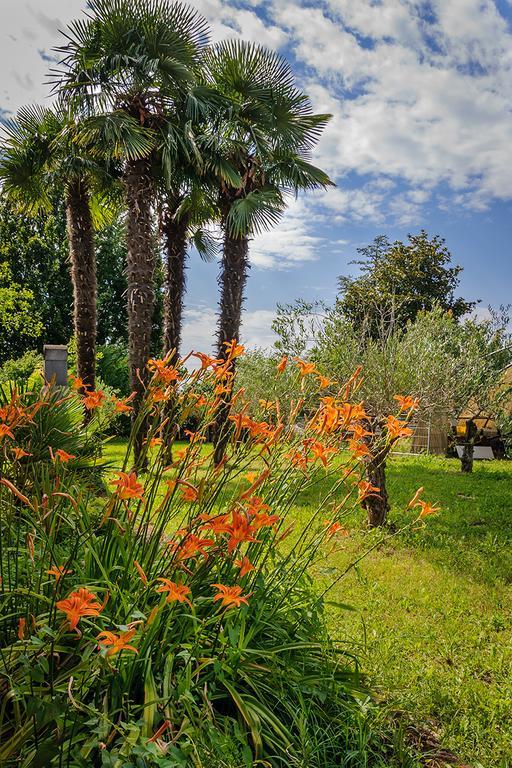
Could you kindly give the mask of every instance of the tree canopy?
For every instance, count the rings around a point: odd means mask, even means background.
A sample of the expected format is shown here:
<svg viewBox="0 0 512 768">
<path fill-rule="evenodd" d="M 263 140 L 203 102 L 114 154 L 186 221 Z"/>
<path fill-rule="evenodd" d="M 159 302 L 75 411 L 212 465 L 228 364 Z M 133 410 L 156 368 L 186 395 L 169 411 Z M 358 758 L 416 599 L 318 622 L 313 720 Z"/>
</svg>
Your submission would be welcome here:
<svg viewBox="0 0 512 768">
<path fill-rule="evenodd" d="M 358 249 L 360 258 L 353 263 L 360 267 L 360 274 L 355 277 L 343 276 L 339 277 L 339 311 L 358 330 L 376 337 L 380 335 L 382 326 L 397 325 L 403 329 L 409 321 L 414 321 L 419 312 L 431 310 L 436 305 L 448 312 L 457 320 L 472 310 L 476 303 L 456 295 L 460 280 L 461 266 L 452 264 L 452 257 L 442 238 L 436 235 L 432 237 L 423 229 L 416 235 L 408 235 L 408 242 L 391 241 L 384 235 L 377 236 L 371 245 Z"/>
</svg>

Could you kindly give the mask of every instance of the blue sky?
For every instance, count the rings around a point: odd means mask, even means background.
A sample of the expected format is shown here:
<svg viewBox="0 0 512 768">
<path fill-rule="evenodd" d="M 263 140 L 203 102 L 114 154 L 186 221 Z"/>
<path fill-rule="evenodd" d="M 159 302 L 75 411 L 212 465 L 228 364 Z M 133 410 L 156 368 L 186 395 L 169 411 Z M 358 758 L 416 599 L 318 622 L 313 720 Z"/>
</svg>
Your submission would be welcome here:
<svg viewBox="0 0 512 768">
<path fill-rule="evenodd" d="M 193 3 L 211 22 L 213 39 L 238 35 L 278 49 L 293 65 L 299 84 L 309 93 L 316 109 L 334 114 L 316 153 L 315 159 L 337 182 L 337 188 L 291 201 L 289 211 L 276 231 L 257 237 L 251 245 L 251 267 L 243 335 L 251 345 L 271 343 L 270 327 L 276 303 L 300 298 L 333 300 L 338 275 L 355 271 L 350 264 L 358 248 L 383 232 L 395 240 L 422 229 L 444 236 L 456 262 L 464 266 L 461 294 L 495 306 L 511 300 L 512 268 L 510 245 L 512 237 L 512 2 L 503 0 L 199 0 Z M 11 113 L 25 102 L 45 101 L 44 78 L 48 57 L 59 38 L 58 31 L 85 6 L 80 0 L 0 0 L 3 22 L 0 37 L 0 115 Z M 213 335 L 217 294 L 217 264 L 203 264 L 195 256 L 191 257 L 185 346 L 208 348 Z"/>
</svg>

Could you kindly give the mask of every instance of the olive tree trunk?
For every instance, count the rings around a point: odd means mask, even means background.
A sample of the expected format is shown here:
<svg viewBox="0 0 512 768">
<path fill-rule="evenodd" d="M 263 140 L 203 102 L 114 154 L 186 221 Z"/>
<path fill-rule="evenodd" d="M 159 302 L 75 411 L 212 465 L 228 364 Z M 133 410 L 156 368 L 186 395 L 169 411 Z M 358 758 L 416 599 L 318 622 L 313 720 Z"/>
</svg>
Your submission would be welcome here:
<svg viewBox="0 0 512 768">
<path fill-rule="evenodd" d="M 154 199 L 154 190 L 151 160 L 147 158 L 128 161 L 125 168 L 124 179 L 127 208 L 127 273 L 128 337 L 130 380 L 131 388 L 135 395 L 133 403 L 134 411 L 133 416 L 134 420 L 138 418 L 148 376 L 147 371 L 147 362 L 150 356 L 153 315 L 155 295 L 154 288 L 155 257 L 152 218 L 152 210 Z M 138 463 L 145 434 L 146 425 L 142 424 L 135 439 L 134 448 L 136 465 Z"/>
<path fill-rule="evenodd" d="M 234 339 L 238 341 L 240 337 L 242 310 L 249 266 L 248 254 L 249 248 L 249 241 L 247 237 L 233 238 L 225 229 L 222 264 L 219 279 L 220 293 L 220 309 L 218 331 L 218 357 L 224 360 L 226 356 L 225 342 L 229 342 Z M 231 393 L 223 394 L 223 400 L 218 410 L 214 432 L 214 460 L 216 464 L 220 463 L 224 457 L 226 447 L 229 437 L 229 425 L 228 418 L 230 409 Z M 231 364 L 231 370 L 234 371 L 234 360 Z"/>
<path fill-rule="evenodd" d="M 375 457 L 367 461 L 365 465 L 365 470 L 366 480 L 374 486 L 380 489 L 378 493 L 373 494 L 365 498 L 361 504 L 366 511 L 369 528 L 382 527 L 386 524 L 388 515 L 390 508 L 386 486 L 386 459 L 383 457 Z"/>
<path fill-rule="evenodd" d="M 93 390 L 95 386 L 96 358 L 97 310 L 97 282 L 93 224 L 90 208 L 88 185 L 82 180 L 76 178 L 67 188 L 67 222 L 71 271 L 74 299 L 73 316 L 77 350 L 77 376 L 82 379 L 85 387 Z"/>
<path fill-rule="evenodd" d="M 474 445 L 478 430 L 473 419 L 469 419 L 466 421 L 465 440 L 461 460 L 461 473 L 472 473 L 473 469 L 474 453 Z"/>
</svg>

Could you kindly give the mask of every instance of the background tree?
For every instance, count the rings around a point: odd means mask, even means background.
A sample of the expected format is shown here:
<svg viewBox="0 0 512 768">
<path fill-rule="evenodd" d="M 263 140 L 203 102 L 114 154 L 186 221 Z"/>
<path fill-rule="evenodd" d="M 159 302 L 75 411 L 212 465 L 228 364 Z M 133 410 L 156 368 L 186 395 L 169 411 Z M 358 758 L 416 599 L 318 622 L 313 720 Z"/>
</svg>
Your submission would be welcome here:
<svg viewBox="0 0 512 768">
<path fill-rule="evenodd" d="M 356 277 L 339 277 L 340 294 L 339 309 L 351 324 L 365 333 L 370 333 L 376 337 L 382 335 L 383 327 L 391 327 L 396 324 L 403 328 L 408 321 L 414 320 L 420 311 L 432 309 L 436 305 L 451 313 L 456 320 L 474 309 L 475 303 L 456 296 L 462 267 L 451 265 L 451 255 L 445 245 L 445 241 L 438 236 L 431 237 L 423 230 L 417 235 L 409 235 L 407 244 L 397 241 L 391 243 L 386 236 L 379 236 L 368 246 L 357 250 L 362 258 L 352 262 L 360 267 L 360 275 Z"/>
<path fill-rule="evenodd" d="M 0 192 L 0 269 L 3 289 L 9 291 L 15 298 L 24 295 L 26 322 L 22 322 L 22 327 L 32 329 L 29 335 L 9 325 L 14 320 L 6 315 L 7 322 L 0 323 L 0 363 L 20 356 L 30 349 L 42 349 L 43 343 L 66 344 L 73 333 L 72 316 L 72 286 L 69 272 L 65 209 L 63 204 L 52 201 L 52 211 L 42 216 L 29 216 L 18 211 L 4 194 Z"/>
<path fill-rule="evenodd" d="M 240 339 L 241 316 L 249 267 L 249 240 L 256 232 L 274 227 L 286 208 L 286 193 L 331 185 L 328 175 L 309 163 L 308 158 L 330 116 L 313 114 L 308 97 L 296 88 L 292 71 L 288 64 L 275 53 L 256 45 L 238 41 L 227 41 L 210 50 L 205 58 L 206 83 L 214 86 L 227 104 L 226 109 L 218 108 L 209 133 L 202 145 L 207 169 L 218 180 L 218 206 L 223 237 L 223 249 L 219 283 L 220 287 L 218 349 L 217 354 L 220 359 L 226 359 L 228 343 Z M 216 462 L 220 462 L 225 451 L 227 403 L 219 411 L 216 430 Z"/>
<path fill-rule="evenodd" d="M 498 412 L 507 393 L 499 384 L 506 368 L 512 361 L 512 352 L 505 318 L 501 316 L 479 321 L 471 319 L 459 324 L 451 314 L 438 307 L 428 312 L 420 312 L 414 322 L 409 321 L 404 329 L 396 324 L 390 327 L 378 326 L 384 330 L 378 337 L 369 332 L 364 336 L 347 319 L 338 304 L 326 313 L 322 327 L 318 326 L 314 345 L 309 349 L 308 358 L 316 362 L 322 373 L 339 382 L 347 380 L 358 367 L 362 366 L 363 381 L 358 392 L 369 416 L 369 429 L 377 438 L 374 444 L 378 446 L 381 432 L 385 430 L 387 417 L 397 411 L 396 395 L 408 395 L 419 400 L 418 419 L 437 424 L 448 433 L 451 424 L 469 404 L 476 416 L 483 411 Z M 371 496 L 365 501 L 370 525 L 385 524 L 389 508 L 386 480 L 386 464 L 389 447 L 384 450 L 378 448 L 365 462 L 367 480 L 381 489 L 378 496 Z M 281 338 L 293 348 L 304 343 L 303 327 L 300 321 L 304 304 L 300 301 L 295 308 L 290 304 L 280 319 Z"/>
<path fill-rule="evenodd" d="M 103 137 L 107 149 L 119 144 L 117 129 L 121 123 L 125 129 L 123 145 L 125 160 L 123 177 L 127 210 L 127 244 L 128 330 L 131 386 L 137 397 L 134 402 L 135 414 L 143 393 L 147 361 L 150 355 L 153 318 L 156 229 L 154 225 L 155 179 L 153 164 L 159 155 L 170 168 L 178 156 L 177 148 L 182 139 L 178 126 L 165 119 L 166 114 L 172 114 L 174 100 L 180 100 L 193 83 L 201 52 L 207 42 L 206 21 L 188 6 L 161 0 L 90 0 L 87 21 L 80 20 L 71 24 L 67 34 L 68 42 L 63 48 L 61 87 L 64 93 L 71 91 L 83 104 L 92 105 L 104 113 L 91 122 L 91 132 L 95 127 L 98 145 Z M 142 430 L 135 449 L 137 455 L 143 437 Z"/>
<path fill-rule="evenodd" d="M 85 386 L 94 390 L 96 357 L 96 309 L 97 287 L 94 239 L 94 223 L 102 223 L 107 205 L 109 186 L 113 183 L 106 165 L 95 160 L 88 148 L 78 141 L 80 125 L 77 115 L 60 101 L 53 110 L 36 107 L 25 107 L 19 111 L 17 117 L 6 125 L 3 155 L 0 161 L 0 177 L 5 195 L 19 208 L 29 214 L 52 212 L 52 195 L 62 194 L 65 201 L 73 297 L 74 330 L 77 344 L 77 370 Z"/>
</svg>

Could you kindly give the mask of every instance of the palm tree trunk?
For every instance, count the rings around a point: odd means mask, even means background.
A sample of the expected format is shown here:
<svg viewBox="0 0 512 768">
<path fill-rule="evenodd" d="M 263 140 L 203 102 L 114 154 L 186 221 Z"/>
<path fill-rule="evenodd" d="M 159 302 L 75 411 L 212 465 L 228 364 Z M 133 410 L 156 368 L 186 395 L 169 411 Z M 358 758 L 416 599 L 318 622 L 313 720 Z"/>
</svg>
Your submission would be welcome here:
<svg viewBox="0 0 512 768">
<path fill-rule="evenodd" d="M 130 384 L 135 396 L 133 403 L 134 410 L 133 419 L 137 419 L 143 398 L 147 376 L 147 364 L 151 351 L 151 337 L 155 294 L 154 289 L 155 258 L 152 219 L 152 206 L 154 198 L 154 190 L 151 160 L 147 158 L 127 161 L 124 175 L 127 209 L 127 252 L 128 316 L 128 333 Z M 134 442 L 135 464 L 139 461 L 146 425 L 142 423 Z"/>
<path fill-rule="evenodd" d="M 164 315 L 163 347 L 165 354 L 172 352 L 174 357 L 179 357 L 183 318 L 184 297 L 186 286 L 186 277 L 185 272 L 186 266 L 187 250 L 188 216 L 183 216 L 178 222 L 170 212 L 164 221 L 163 228 L 166 255 L 165 274 Z"/>
<path fill-rule="evenodd" d="M 94 242 L 94 232 L 89 200 L 89 193 L 87 185 L 83 180 L 76 179 L 67 188 L 67 218 L 71 272 L 74 296 L 74 329 L 77 347 L 77 376 L 82 379 L 85 387 L 95 390 L 97 316 L 96 312 L 97 288 L 96 264 Z"/>
<path fill-rule="evenodd" d="M 184 216 L 178 221 L 175 216 L 175 207 L 171 204 L 166 213 L 162 228 L 164 239 L 166 256 L 165 271 L 164 296 L 163 350 L 165 355 L 170 353 L 172 362 L 176 363 L 179 358 L 183 317 L 184 296 L 186 287 L 186 277 L 185 273 L 187 254 L 189 216 Z M 167 463 L 172 463 L 172 446 L 178 430 L 174 416 L 175 401 L 173 397 L 166 406 L 166 415 L 169 420 L 169 426 L 166 433 L 165 459 Z"/>
<path fill-rule="evenodd" d="M 224 238 L 223 258 L 219 283 L 221 289 L 218 340 L 218 357 L 224 360 L 226 356 L 225 342 L 230 342 L 234 339 L 238 341 L 240 337 L 241 323 L 241 316 L 249 266 L 248 254 L 249 248 L 249 241 L 248 237 L 236 238 L 232 237 L 226 228 Z M 226 447 L 229 437 L 229 425 L 228 418 L 230 410 L 231 393 L 226 393 L 218 411 L 214 432 L 214 441 L 215 447 L 214 460 L 218 465 L 224 457 Z M 230 368 L 234 373 L 234 361 Z"/>
</svg>

